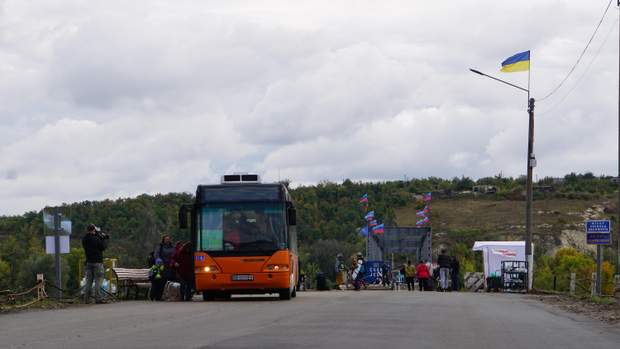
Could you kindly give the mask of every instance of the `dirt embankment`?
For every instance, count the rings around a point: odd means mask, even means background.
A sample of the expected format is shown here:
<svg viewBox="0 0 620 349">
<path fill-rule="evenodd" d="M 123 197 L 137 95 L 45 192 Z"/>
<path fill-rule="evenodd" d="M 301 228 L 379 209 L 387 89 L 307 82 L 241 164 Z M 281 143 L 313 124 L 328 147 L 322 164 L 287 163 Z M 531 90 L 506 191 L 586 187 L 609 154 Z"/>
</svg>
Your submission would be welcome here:
<svg viewBox="0 0 620 349">
<path fill-rule="evenodd" d="M 589 298 L 582 299 L 573 297 L 566 295 L 532 295 L 531 297 L 534 299 L 561 309 L 568 312 L 582 315 L 611 324 L 618 325 L 620 326 L 620 300 L 617 298 L 599 298 L 595 301 Z"/>
</svg>

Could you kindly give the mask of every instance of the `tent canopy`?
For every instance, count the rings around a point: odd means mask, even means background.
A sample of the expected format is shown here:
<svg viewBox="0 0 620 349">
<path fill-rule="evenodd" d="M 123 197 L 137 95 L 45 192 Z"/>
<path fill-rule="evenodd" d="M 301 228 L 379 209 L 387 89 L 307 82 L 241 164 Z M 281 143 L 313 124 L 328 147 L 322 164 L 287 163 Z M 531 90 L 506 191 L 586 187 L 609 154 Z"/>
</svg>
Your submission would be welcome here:
<svg viewBox="0 0 620 349">
<path fill-rule="evenodd" d="M 492 275 L 501 275 L 501 263 L 504 261 L 525 261 L 525 241 L 476 241 L 472 250 L 483 252 L 484 266 L 484 272 L 485 278 Z"/>
</svg>

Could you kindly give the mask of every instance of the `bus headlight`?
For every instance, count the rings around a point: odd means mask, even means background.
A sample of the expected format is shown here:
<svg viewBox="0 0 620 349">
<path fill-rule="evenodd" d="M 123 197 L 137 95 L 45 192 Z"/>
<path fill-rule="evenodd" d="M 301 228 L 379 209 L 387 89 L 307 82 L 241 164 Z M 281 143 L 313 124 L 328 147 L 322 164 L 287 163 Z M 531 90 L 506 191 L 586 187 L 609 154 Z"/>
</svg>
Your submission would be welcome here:
<svg viewBox="0 0 620 349">
<path fill-rule="evenodd" d="M 266 270 L 267 271 L 276 271 L 274 272 L 283 271 L 287 271 L 289 270 L 289 266 L 287 265 L 275 264 L 274 264 L 267 265 Z"/>
<path fill-rule="evenodd" d="M 196 272 L 214 273 L 218 272 L 219 271 L 216 266 L 212 265 L 210 266 L 206 266 L 198 268 L 196 268 Z"/>
</svg>

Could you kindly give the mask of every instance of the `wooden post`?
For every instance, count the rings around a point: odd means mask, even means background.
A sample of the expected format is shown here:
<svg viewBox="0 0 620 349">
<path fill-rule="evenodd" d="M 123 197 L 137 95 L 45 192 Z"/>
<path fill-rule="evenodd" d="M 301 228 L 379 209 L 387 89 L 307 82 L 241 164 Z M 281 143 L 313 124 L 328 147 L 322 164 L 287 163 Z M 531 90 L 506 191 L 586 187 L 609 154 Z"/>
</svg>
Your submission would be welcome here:
<svg viewBox="0 0 620 349">
<path fill-rule="evenodd" d="M 576 273 L 571 273 L 570 276 L 570 295 L 575 295 L 576 279 Z"/>
</svg>

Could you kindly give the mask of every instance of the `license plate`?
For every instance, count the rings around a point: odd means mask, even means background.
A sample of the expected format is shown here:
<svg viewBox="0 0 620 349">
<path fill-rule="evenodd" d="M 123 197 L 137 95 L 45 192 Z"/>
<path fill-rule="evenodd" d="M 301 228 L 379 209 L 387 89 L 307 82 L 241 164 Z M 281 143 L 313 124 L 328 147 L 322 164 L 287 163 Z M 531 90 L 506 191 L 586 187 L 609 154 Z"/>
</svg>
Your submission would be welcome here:
<svg viewBox="0 0 620 349">
<path fill-rule="evenodd" d="M 254 280 L 254 276 L 250 274 L 235 274 L 237 275 L 232 275 L 232 281 L 252 281 Z"/>
</svg>

